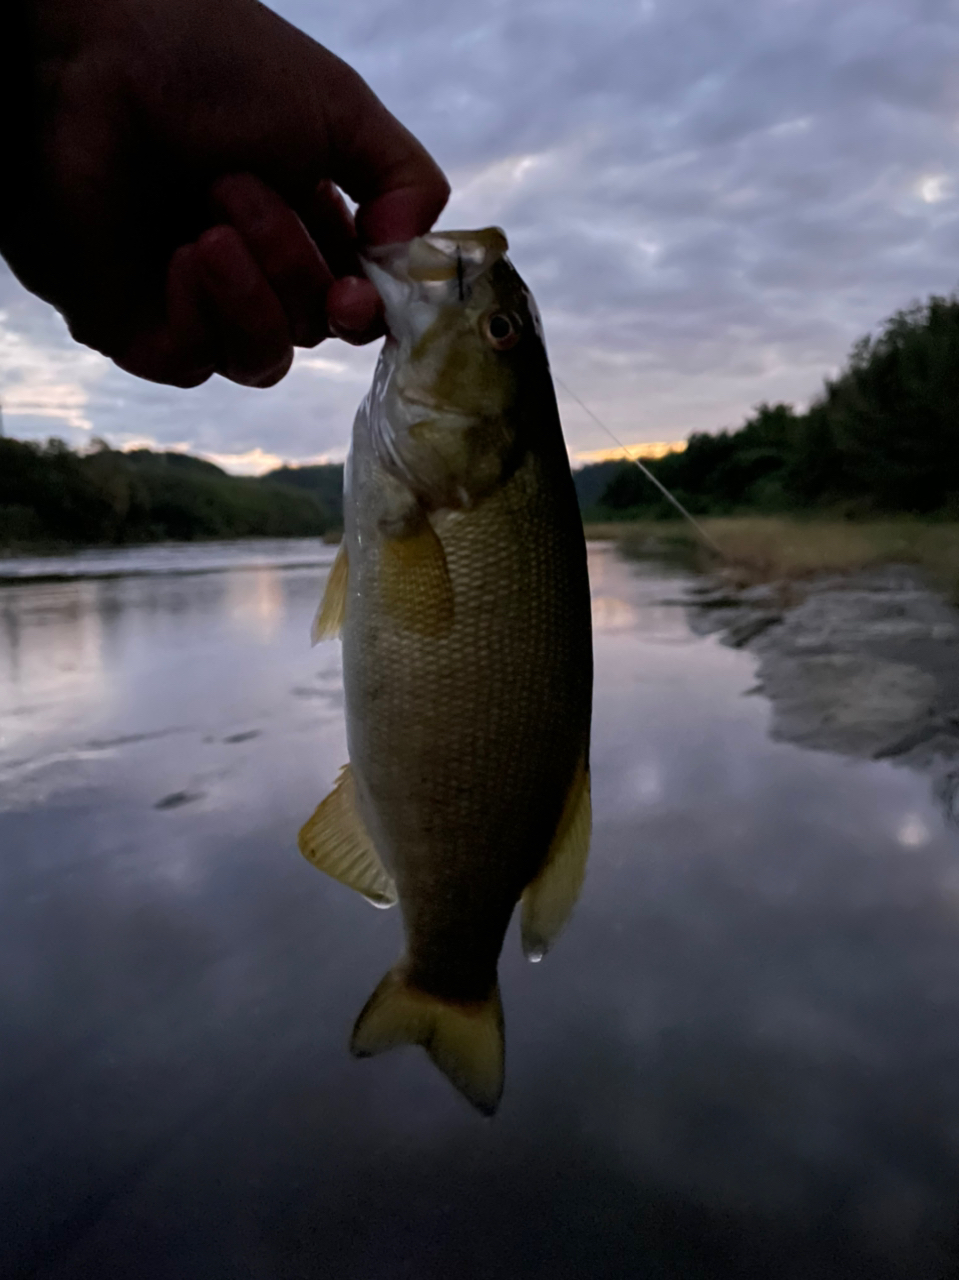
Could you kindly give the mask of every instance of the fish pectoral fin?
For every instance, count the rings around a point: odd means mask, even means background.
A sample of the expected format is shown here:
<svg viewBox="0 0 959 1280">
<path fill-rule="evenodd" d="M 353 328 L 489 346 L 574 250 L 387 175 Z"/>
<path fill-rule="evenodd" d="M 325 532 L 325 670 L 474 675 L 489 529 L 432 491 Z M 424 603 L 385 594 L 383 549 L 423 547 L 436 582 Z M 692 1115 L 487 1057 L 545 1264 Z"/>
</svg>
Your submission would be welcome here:
<svg viewBox="0 0 959 1280">
<path fill-rule="evenodd" d="M 311 641 L 314 646 L 321 640 L 334 638 L 340 634 L 345 615 L 348 579 L 348 555 L 345 540 L 341 542 L 327 580 L 326 587 L 311 628 Z"/>
<path fill-rule="evenodd" d="M 390 907 L 398 901 L 396 886 L 377 853 L 356 806 L 356 788 L 351 768 L 347 764 L 342 770 L 333 789 L 299 832 L 298 845 L 303 856 L 315 866 L 344 885 L 357 891 L 378 907 Z"/>
<path fill-rule="evenodd" d="M 540 959 L 549 949 L 567 922 L 578 898 L 584 877 L 590 842 L 591 825 L 590 776 L 585 756 L 579 763 L 544 866 L 523 892 L 521 912 L 521 936 L 524 955 L 534 960 Z"/>
<path fill-rule="evenodd" d="M 432 638 L 446 636 L 452 628 L 454 617 L 454 598 L 452 582 L 442 542 L 425 514 L 412 531 L 383 539 L 380 553 L 379 580 L 382 603 L 387 614 L 402 630 Z"/>
<path fill-rule="evenodd" d="M 418 989 L 407 981 L 404 964 L 400 964 L 386 974 L 359 1015 L 351 1038 L 350 1049 L 355 1057 L 371 1056 L 403 1044 L 418 1044 L 423 1046 L 435 1064 L 464 1096 L 485 1115 L 493 1115 L 502 1095 L 504 1072 L 504 1041 L 502 1008 L 497 986 L 486 1001 L 464 1003 L 442 1000 Z"/>
</svg>

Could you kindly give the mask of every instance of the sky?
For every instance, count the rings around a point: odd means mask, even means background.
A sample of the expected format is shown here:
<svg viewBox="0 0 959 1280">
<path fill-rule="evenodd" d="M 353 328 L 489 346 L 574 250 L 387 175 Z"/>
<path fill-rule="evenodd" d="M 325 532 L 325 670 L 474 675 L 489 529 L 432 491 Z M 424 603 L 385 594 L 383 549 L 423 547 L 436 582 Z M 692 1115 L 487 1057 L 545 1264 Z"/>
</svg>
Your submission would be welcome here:
<svg viewBox="0 0 959 1280">
<path fill-rule="evenodd" d="M 903 305 L 959 287 L 959 0 L 503 0 L 283 0 L 272 7 L 351 63 L 444 166 L 455 193 L 438 226 L 501 225 L 509 237 L 512 259 L 540 302 L 554 374 L 625 442 L 669 441 L 738 425 L 762 401 L 806 404 L 842 364 L 855 340 Z M 279 462 L 343 457 L 357 405 L 369 382 L 377 346 L 357 351 L 335 340 L 298 355 L 288 378 L 268 391 L 241 388 L 218 378 L 188 392 L 140 382 L 71 340 L 56 312 L 26 293 L 0 263 L 0 394 L 7 433 L 26 439 L 58 435 L 78 446 L 99 435 L 115 446 L 143 443 L 201 452 L 235 471 L 259 472 Z M 559 386 L 564 429 L 574 460 L 611 444 L 581 406 Z"/>
</svg>

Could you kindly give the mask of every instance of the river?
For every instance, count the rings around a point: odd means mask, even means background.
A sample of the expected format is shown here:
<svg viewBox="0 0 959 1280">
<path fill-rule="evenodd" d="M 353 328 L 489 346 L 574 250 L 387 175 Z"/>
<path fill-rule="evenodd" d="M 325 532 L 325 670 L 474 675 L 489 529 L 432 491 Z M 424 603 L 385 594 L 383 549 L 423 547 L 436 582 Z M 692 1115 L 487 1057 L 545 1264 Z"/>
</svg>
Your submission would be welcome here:
<svg viewBox="0 0 959 1280">
<path fill-rule="evenodd" d="M 586 885 L 570 927 L 542 965 L 523 961 L 514 922 L 500 963 L 507 1038 L 507 1091 L 494 1121 L 475 1115 L 415 1048 L 356 1063 L 345 1048 L 353 1018 L 399 950 L 399 922 L 319 874 L 297 854 L 295 834 L 346 760 L 339 643 L 309 648 L 308 629 L 333 552 L 312 542 L 143 550 L 0 564 L 0 1274 L 52 1280 L 335 1277 L 339 1280 L 513 1280 L 770 1277 L 780 1280 L 946 1277 L 959 1268 L 959 845 L 922 775 L 889 762 L 856 761 L 770 739 L 770 705 L 755 693 L 755 657 L 694 632 L 680 599 L 692 580 L 663 561 L 625 561 L 609 546 L 590 547 L 596 657 L 593 741 L 594 839 Z"/>
</svg>

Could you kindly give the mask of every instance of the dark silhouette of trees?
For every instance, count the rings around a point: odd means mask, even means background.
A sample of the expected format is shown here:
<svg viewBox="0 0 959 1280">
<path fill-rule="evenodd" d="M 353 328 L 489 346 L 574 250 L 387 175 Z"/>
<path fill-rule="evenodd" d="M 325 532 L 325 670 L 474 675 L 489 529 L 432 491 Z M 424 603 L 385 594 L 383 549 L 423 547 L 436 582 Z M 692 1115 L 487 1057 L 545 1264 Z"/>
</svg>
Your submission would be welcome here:
<svg viewBox="0 0 959 1280">
<path fill-rule="evenodd" d="M 719 514 L 825 508 L 843 509 L 849 516 L 888 513 L 959 516 L 959 297 L 935 297 L 891 316 L 878 336 L 862 338 L 855 346 L 844 370 L 826 385 L 806 413 L 797 414 L 791 406 L 761 404 L 738 431 L 692 435 L 686 451 L 648 462 L 649 469 L 694 512 Z M 598 501 L 583 503 L 589 515 L 663 517 L 676 514 L 634 465 L 623 462 L 610 476 Z M 582 494 L 591 487 L 582 472 L 577 483 Z"/>
<path fill-rule="evenodd" d="M 760 404 L 739 430 L 693 434 L 685 451 L 647 462 L 650 469 L 693 513 L 773 512 L 828 509 L 852 517 L 886 513 L 959 517 L 959 297 L 935 297 L 892 315 L 877 336 L 863 338 L 854 346 L 844 371 L 829 381 L 805 414 L 786 404 Z M 232 477 L 211 463 L 179 453 L 114 451 L 102 441 L 80 454 L 55 439 L 41 444 L 0 437 L 0 545 L 50 543 L 101 544 L 259 536 L 309 536 L 342 526 L 342 466 L 283 467 L 259 479 Z M 672 518 L 676 511 L 634 465 L 604 461 L 576 472 L 575 481 L 584 515 L 593 519 Z"/>
<path fill-rule="evenodd" d="M 56 439 L 41 444 L 0 437 L 0 545 L 58 544 L 115 544 L 257 536 L 308 536 L 321 534 L 341 523 L 338 504 L 322 502 L 309 486 L 291 485 L 281 472 L 260 479 L 230 476 L 212 463 L 183 454 L 136 450 L 125 454 L 96 441 L 92 450 L 78 454 Z M 337 476 L 323 478 L 328 487 L 342 483 L 342 468 L 328 468 Z"/>
</svg>

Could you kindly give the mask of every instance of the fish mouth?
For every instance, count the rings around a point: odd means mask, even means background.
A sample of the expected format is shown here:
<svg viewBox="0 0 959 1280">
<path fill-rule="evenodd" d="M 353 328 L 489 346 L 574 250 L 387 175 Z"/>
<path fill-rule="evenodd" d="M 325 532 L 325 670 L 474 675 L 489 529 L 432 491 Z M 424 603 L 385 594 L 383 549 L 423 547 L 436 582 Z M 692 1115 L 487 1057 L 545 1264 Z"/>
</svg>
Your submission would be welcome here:
<svg viewBox="0 0 959 1280">
<path fill-rule="evenodd" d="M 433 232 L 407 242 L 367 248 L 361 259 L 363 269 L 383 301 L 388 330 L 395 339 L 417 341 L 435 320 L 442 307 L 466 303 L 471 295 L 475 282 L 506 254 L 508 245 L 505 234 L 499 228 L 491 227 L 479 230 Z"/>
<path fill-rule="evenodd" d="M 467 286 L 505 255 L 509 247 L 505 234 L 498 226 L 479 230 L 432 232 L 405 242 L 370 247 L 365 250 L 362 260 L 364 268 L 371 266 L 400 282 L 430 284 L 454 282 Z"/>
</svg>

